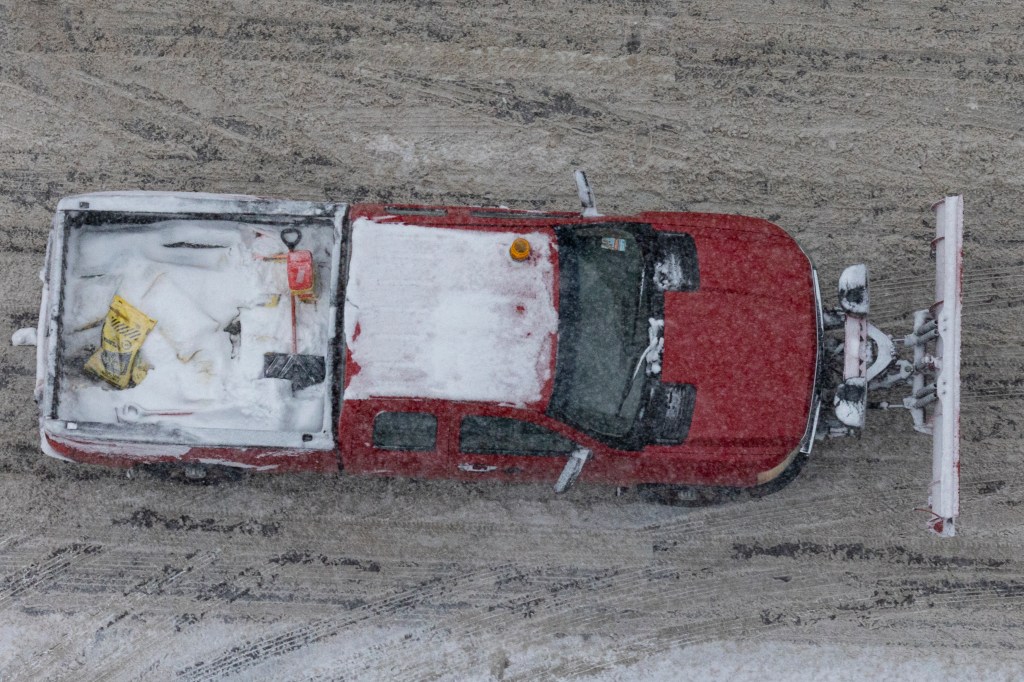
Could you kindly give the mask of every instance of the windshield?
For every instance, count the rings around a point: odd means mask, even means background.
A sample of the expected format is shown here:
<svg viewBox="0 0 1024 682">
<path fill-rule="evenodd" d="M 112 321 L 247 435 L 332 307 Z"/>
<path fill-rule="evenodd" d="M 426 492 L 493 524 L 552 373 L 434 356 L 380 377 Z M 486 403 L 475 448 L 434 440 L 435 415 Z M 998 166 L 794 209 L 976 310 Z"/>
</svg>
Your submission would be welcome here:
<svg viewBox="0 0 1024 682">
<path fill-rule="evenodd" d="M 636 421 L 645 373 L 639 365 L 642 354 L 648 344 L 648 321 L 645 298 L 649 293 L 644 291 L 644 255 L 636 234 L 625 225 L 609 224 L 589 227 L 572 226 L 558 229 L 560 285 L 559 339 L 555 382 L 550 408 L 554 415 L 596 437 L 613 440 L 627 436 Z"/>
</svg>

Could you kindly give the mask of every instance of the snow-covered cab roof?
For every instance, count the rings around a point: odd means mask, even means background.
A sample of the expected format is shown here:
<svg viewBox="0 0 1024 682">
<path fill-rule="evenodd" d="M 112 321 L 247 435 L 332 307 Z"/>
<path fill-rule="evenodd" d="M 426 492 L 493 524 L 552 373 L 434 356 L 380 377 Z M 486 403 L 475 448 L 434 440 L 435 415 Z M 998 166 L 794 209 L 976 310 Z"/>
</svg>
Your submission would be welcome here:
<svg viewBox="0 0 1024 682">
<path fill-rule="evenodd" d="M 345 337 L 349 353 L 344 399 L 379 397 L 404 397 L 493 402 L 518 405 L 536 403 L 544 398 L 544 388 L 551 377 L 557 328 L 553 256 L 555 236 L 549 232 L 522 233 L 410 225 L 359 218 L 352 223 L 351 256 L 344 308 Z M 528 240 L 532 251 L 526 260 L 516 261 L 509 254 L 510 245 L 519 236 Z"/>
</svg>

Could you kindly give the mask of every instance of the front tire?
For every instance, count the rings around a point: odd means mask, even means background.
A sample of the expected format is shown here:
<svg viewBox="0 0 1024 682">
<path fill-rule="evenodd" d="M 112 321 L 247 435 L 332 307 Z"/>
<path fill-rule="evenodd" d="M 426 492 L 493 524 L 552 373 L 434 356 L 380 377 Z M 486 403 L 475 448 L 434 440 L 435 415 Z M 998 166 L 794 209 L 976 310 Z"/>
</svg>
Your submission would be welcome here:
<svg viewBox="0 0 1024 682">
<path fill-rule="evenodd" d="M 790 483 L 800 473 L 808 458 L 808 453 L 800 452 L 777 477 L 765 483 L 747 488 L 720 486 L 689 486 L 666 484 L 645 484 L 637 487 L 642 499 L 654 503 L 680 507 L 707 507 L 730 502 L 760 498 L 778 491 Z"/>
</svg>

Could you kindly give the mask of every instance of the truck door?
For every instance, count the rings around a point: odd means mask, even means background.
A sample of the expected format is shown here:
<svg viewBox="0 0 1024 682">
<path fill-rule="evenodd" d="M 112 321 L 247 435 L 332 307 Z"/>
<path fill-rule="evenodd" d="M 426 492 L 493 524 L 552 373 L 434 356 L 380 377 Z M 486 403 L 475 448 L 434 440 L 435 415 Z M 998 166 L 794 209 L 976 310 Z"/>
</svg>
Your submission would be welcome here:
<svg viewBox="0 0 1024 682">
<path fill-rule="evenodd" d="M 345 473 L 396 476 L 415 478 L 448 478 L 445 456 L 448 450 L 449 419 L 442 410 L 437 410 L 431 401 L 403 400 L 345 401 L 339 434 L 342 445 L 342 466 Z"/>
<path fill-rule="evenodd" d="M 452 442 L 454 470 L 451 476 L 464 480 L 487 479 L 554 482 L 564 467 L 568 456 L 577 446 L 572 440 L 539 424 L 511 417 L 469 412 L 461 415 L 453 426 Z"/>
</svg>

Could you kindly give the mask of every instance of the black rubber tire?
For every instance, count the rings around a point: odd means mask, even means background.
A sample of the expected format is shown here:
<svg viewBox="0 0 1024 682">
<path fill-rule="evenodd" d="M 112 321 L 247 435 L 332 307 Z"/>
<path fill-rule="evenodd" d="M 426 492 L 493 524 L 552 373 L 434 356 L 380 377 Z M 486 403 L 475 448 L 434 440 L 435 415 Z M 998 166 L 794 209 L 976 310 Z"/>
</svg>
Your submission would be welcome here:
<svg viewBox="0 0 1024 682">
<path fill-rule="evenodd" d="M 240 468 L 227 466 L 184 463 L 157 463 L 153 464 L 139 465 L 139 469 L 159 479 L 190 485 L 216 485 L 232 483 L 239 481 L 245 476 L 245 472 Z M 196 476 L 194 471 L 188 471 L 192 466 L 199 467 L 203 470 L 203 476 Z"/>
<path fill-rule="evenodd" d="M 790 483 L 800 473 L 808 458 L 806 453 L 800 452 L 785 470 L 774 479 L 764 484 L 747 488 L 704 486 L 690 486 L 666 484 L 644 484 L 637 487 L 638 492 L 642 499 L 647 501 L 670 506 L 687 507 L 704 507 L 743 500 L 760 498 L 778 491 Z"/>
</svg>

